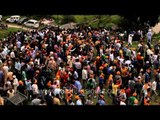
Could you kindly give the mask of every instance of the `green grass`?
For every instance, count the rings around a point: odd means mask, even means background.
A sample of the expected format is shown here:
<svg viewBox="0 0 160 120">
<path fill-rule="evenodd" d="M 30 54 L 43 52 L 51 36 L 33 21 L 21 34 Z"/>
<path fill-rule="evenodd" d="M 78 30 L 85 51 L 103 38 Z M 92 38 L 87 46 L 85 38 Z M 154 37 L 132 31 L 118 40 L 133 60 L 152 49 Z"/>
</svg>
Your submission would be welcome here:
<svg viewBox="0 0 160 120">
<path fill-rule="evenodd" d="M 8 29 L 3 30 L 5 29 L 0 29 L 0 39 L 6 38 L 6 37 L 12 33 L 17 32 L 19 29 L 21 31 L 23 29 L 19 28 L 6 28 Z"/>
</svg>

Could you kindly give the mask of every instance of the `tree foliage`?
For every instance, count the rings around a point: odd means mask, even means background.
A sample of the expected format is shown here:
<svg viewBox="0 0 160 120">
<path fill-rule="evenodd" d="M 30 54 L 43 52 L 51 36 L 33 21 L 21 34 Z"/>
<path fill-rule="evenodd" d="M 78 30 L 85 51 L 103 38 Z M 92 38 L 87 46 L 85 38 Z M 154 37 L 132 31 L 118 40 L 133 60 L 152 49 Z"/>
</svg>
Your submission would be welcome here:
<svg viewBox="0 0 160 120">
<path fill-rule="evenodd" d="M 136 14 L 131 15 L 127 14 L 129 15 L 52 15 L 52 17 L 58 25 L 59 24 L 65 24 L 71 22 L 75 22 L 80 25 L 82 25 L 94 27 L 98 28 L 99 27 L 111 28 L 113 26 L 117 26 L 121 28 L 122 29 L 126 29 L 124 30 L 131 29 L 141 29 L 146 27 L 147 25 L 151 27 L 155 25 L 155 24 L 159 22 L 159 16 L 158 14 L 152 15 L 147 15 L 149 16 L 143 15 L 134 15 Z"/>
<path fill-rule="evenodd" d="M 62 20 L 61 23 L 61 24 L 65 24 L 71 22 L 75 22 L 75 17 L 72 15 L 64 15 Z"/>
</svg>

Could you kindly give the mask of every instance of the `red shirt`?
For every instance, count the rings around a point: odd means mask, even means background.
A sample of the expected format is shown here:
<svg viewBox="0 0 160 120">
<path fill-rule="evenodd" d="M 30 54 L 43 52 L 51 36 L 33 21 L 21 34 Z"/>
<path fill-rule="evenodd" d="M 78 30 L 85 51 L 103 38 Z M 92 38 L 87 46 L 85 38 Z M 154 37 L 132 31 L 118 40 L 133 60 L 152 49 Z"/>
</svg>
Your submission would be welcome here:
<svg viewBox="0 0 160 120">
<path fill-rule="evenodd" d="M 132 96 L 131 95 L 131 89 L 129 88 L 125 90 L 127 98 L 128 97 Z"/>
<path fill-rule="evenodd" d="M 137 60 L 141 60 L 141 56 L 139 55 L 137 55 Z"/>
</svg>

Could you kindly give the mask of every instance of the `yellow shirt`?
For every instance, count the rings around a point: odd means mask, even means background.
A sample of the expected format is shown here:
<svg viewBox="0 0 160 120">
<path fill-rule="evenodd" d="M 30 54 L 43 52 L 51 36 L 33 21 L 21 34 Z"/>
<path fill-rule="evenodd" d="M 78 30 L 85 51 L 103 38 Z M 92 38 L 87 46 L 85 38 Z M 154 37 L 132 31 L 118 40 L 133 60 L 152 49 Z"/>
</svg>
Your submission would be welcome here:
<svg viewBox="0 0 160 120">
<path fill-rule="evenodd" d="M 119 50 L 119 55 L 122 56 L 123 56 L 123 51 L 121 50 Z"/>
<path fill-rule="evenodd" d="M 119 85 L 114 84 L 116 85 L 112 84 L 112 93 L 116 95 L 117 95 L 117 93 Z"/>
</svg>

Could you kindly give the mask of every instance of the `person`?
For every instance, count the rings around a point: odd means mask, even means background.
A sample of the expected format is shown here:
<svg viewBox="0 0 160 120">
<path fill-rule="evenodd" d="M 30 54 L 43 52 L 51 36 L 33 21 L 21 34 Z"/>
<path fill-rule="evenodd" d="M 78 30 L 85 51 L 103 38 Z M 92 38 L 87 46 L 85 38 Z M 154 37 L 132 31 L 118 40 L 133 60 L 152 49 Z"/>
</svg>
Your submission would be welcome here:
<svg viewBox="0 0 160 120">
<path fill-rule="evenodd" d="M 20 79 L 19 83 L 19 87 L 18 85 L 17 89 L 20 93 L 25 94 L 25 88 L 24 84 Z"/>
<path fill-rule="evenodd" d="M 47 105 L 45 100 L 43 99 L 41 99 L 41 101 L 39 105 L 42 106 L 46 106 Z"/>
<path fill-rule="evenodd" d="M 131 46 L 132 46 L 132 44 L 133 34 L 129 34 L 128 37 L 128 45 Z"/>
<path fill-rule="evenodd" d="M 32 88 L 33 94 L 38 95 L 39 93 L 38 85 L 37 84 L 37 80 L 34 80 L 33 85 L 32 83 Z"/>
<path fill-rule="evenodd" d="M 13 88 L 11 88 L 7 91 L 8 97 L 8 98 L 12 98 L 15 94 L 15 92 Z"/>
<path fill-rule="evenodd" d="M 33 94 L 32 88 L 32 84 L 31 80 L 25 80 L 26 89 L 26 93 L 28 97 L 29 102 L 30 101 Z"/>
<path fill-rule="evenodd" d="M 44 98 L 46 102 L 46 105 L 49 106 L 53 106 L 53 99 L 51 95 L 50 96 L 50 91 L 48 91 L 46 90 L 47 93 L 45 94 Z"/>
<path fill-rule="evenodd" d="M 76 101 L 76 105 L 83 105 L 81 98 L 77 95 L 78 96 L 75 96 Z"/>
<path fill-rule="evenodd" d="M 99 98 L 98 103 L 100 106 L 105 105 L 106 105 L 104 97 L 104 94 L 100 94 Z"/>
<path fill-rule="evenodd" d="M 80 81 L 79 80 L 75 80 L 74 85 L 76 87 L 78 94 L 82 88 L 82 85 Z"/>
<path fill-rule="evenodd" d="M 37 106 L 41 104 L 41 99 L 37 96 L 39 95 L 34 94 L 33 96 L 33 100 L 31 101 L 31 105 L 36 105 Z"/>
<path fill-rule="evenodd" d="M 134 102 L 133 106 L 134 104 L 134 106 L 139 105 L 139 103 L 138 99 L 135 99 Z"/>
<path fill-rule="evenodd" d="M 151 80 L 149 73 L 150 75 L 150 68 L 148 68 L 145 73 L 145 83 L 146 83 L 150 82 L 150 78 Z"/>
<path fill-rule="evenodd" d="M 63 90 L 60 89 L 60 85 L 56 85 L 58 86 L 54 89 L 54 95 L 55 97 L 58 93 L 59 96 L 61 96 L 61 91 Z"/>
<path fill-rule="evenodd" d="M 88 94 L 87 97 L 85 105 L 93 105 L 94 103 L 91 98 L 91 94 Z"/>
<path fill-rule="evenodd" d="M 120 105 L 126 105 L 126 104 L 124 100 L 121 100 L 120 103 Z"/>
<path fill-rule="evenodd" d="M 6 81 L 4 79 L 4 73 L 1 69 L 0 72 L 0 87 L 3 87 Z"/>
<path fill-rule="evenodd" d="M 59 93 L 58 95 L 57 93 L 53 99 L 53 105 L 61 105 Z"/>
<path fill-rule="evenodd" d="M 75 104 L 71 98 L 68 102 L 68 105 L 75 105 Z"/>
<path fill-rule="evenodd" d="M 86 89 L 86 85 L 88 77 L 88 73 L 86 65 L 84 68 L 83 66 L 82 73 L 82 77 L 83 85 L 84 89 Z"/>
<path fill-rule="evenodd" d="M 153 100 L 153 96 L 155 93 L 156 96 L 154 96 L 154 100 L 156 101 L 156 98 L 158 97 L 156 97 L 158 94 L 156 91 L 157 87 L 157 82 L 154 80 L 151 84 L 151 96 Z"/>
<path fill-rule="evenodd" d="M 18 80 L 14 74 L 13 76 L 13 86 L 15 93 L 17 92 L 17 88 L 19 85 Z"/>
<path fill-rule="evenodd" d="M 138 76 L 137 80 L 134 87 L 136 91 L 138 99 L 139 98 L 141 97 L 141 96 L 143 84 L 142 85 L 142 80 L 141 76 Z"/>
<path fill-rule="evenodd" d="M 5 105 L 4 100 L 4 98 L 0 96 L 0 106 Z"/>
<path fill-rule="evenodd" d="M 149 29 L 147 35 L 147 43 L 149 46 L 150 49 L 150 46 L 153 34 L 151 30 L 152 29 Z"/>
</svg>

